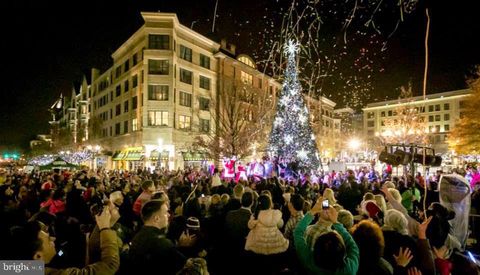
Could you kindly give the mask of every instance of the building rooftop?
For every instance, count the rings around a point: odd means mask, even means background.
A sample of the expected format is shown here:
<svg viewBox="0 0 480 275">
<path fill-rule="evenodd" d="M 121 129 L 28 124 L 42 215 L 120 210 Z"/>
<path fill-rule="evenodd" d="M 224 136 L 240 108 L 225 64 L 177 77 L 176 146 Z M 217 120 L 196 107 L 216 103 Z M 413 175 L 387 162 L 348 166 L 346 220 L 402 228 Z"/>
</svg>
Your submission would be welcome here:
<svg viewBox="0 0 480 275">
<path fill-rule="evenodd" d="M 467 95 L 471 93 L 471 89 L 461 89 L 463 90 L 458 90 L 439 93 L 429 94 L 427 94 L 426 99 L 427 100 L 437 99 L 451 97 L 456 96 Z M 394 99 L 396 100 L 391 100 L 378 102 L 367 104 L 367 106 L 362 110 L 370 109 L 368 108 L 382 107 L 387 106 L 396 105 L 400 103 L 400 99 Z M 401 99 L 404 100 L 410 100 L 414 102 L 419 102 L 423 101 L 423 96 L 417 96 L 407 99 Z"/>
</svg>

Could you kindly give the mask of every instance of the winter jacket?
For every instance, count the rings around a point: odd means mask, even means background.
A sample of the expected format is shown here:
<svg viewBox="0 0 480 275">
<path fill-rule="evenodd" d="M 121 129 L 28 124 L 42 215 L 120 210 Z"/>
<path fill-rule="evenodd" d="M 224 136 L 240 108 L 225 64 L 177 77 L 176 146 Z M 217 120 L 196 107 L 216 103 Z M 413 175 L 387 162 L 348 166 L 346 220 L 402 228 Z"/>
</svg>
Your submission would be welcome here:
<svg viewBox="0 0 480 275">
<path fill-rule="evenodd" d="M 333 224 L 333 229 L 340 234 L 344 241 L 346 249 L 346 255 L 343 267 L 335 271 L 324 270 L 320 268 L 314 263 L 313 252 L 307 244 L 304 236 L 307 227 L 312 221 L 314 217 L 311 213 L 307 213 L 297 226 L 294 232 L 295 246 L 296 247 L 298 256 L 304 268 L 311 274 L 316 274 L 349 275 L 357 273 L 359 266 L 359 250 L 355 242 L 350 234 L 346 230 L 342 224 L 338 223 Z"/>
<path fill-rule="evenodd" d="M 253 251 L 254 253 L 266 255 L 276 254 L 284 252 L 288 249 L 289 242 L 283 235 L 279 229 L 283 226 L 282 214 L 281 211 L 273 209 L 259 211 L 258 220 L 254 219 L 252 216 L 248 223 L 250 230 L 249 234 L 248 234 L 245 246 L 245 250 Z"/>
</svg>

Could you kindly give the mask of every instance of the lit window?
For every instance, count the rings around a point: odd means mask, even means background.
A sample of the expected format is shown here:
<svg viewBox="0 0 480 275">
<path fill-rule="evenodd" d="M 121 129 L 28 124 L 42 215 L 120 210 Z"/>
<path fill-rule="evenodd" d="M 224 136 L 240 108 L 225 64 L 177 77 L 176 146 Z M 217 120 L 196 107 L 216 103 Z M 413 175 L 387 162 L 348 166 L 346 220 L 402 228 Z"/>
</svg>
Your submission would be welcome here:
<svg viewBox="0 0 480 275">
<path fill-rule="evenodd" d="M 132 119 L 132 131 L 137 131 L 138 129 L 138 122 L 137 118 L 133 118 L 135 119 Z"/>
<path fill-rule="evenodd" d="M 164 101 L 168 101 L 169 97 L 169 86 L 167 85 L 151 85 L 151 83 L 148 87 L 148 98 L 149 100 Z"/>
<path fill-rule="evenodd" d="M 164 111 L 149 111 L 148 114 L 148 125 L 151 126 L 168 126 L 168 112 Z"/>
<path fill-rule="evenodd" d="M 190 129 L 191 125 L 191 118 L 192 117 L 188 116 L 179 115 L 179 129 L 182 129 L 186 130 Z"/>
<path fill-rule="evenodd" d="M 246 84 L 253 85 L 253 77 L 252 75 L 245 72 L 241 71 L 241 81 Z"/>
<path fill-rule="evenodd" d="M 250 58 L 246 56 L 243 55 L 239 57 L 238 60 L 243 63 L 253 68 L 256 68 L 254 61 Z"/>
</svg>

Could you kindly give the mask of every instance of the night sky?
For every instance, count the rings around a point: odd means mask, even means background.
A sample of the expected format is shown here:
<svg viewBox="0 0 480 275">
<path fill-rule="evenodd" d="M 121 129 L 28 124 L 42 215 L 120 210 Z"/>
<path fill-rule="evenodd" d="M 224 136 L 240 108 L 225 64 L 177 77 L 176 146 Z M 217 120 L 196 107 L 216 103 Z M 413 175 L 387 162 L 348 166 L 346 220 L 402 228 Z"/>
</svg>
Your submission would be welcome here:
<svg viewBox="0 0 480 275">
<path fill-rule="evenodd" d="M 217 40 L 223 36 L 236 45 L 239 51 L 251 55 L 261 55 L 257 45 L 267 45 L 257 33 L 265 33 L 265 28 L 271 28 L 273 32 L 280 30 L 282 7 L 286 8 L 292 1 L 272 0 L 219 0 L 216 32 L 211 34 L 211 29 L 215 0 L 111 1 L 79 1 L 7 0 L 0 3 L 1 17 L 3 80 L 0 89 L 0 150 L 26 149 L 29 141 L 37 134 L 48 133 L 49 108 L 60 94 L 70 95 L 73 85 L 78 85 L 85 73 L 89 74 L 92 66 L 103 70 L 112 65 L 110 55 L 144 23 L 139 12 L 146 11 L 176 12 L 182 25 L 193 26 L 193 30 Z M 465 78 L 473 72 L 474 64 L 480 64 L 480 20 L 478 16 L 480 1 L 470 0 L 449 1 L 437 0 L 428 3 L 420 1 L 414 11 L 406 16 L 388 41 L 384 32 L 381 36 L 387 43 L 386 50 L 371 57 L 372 67 L 369 73 L 370 99 L 397 98 L 399 86 L 412 83 L 414 94 L 420 94 L 423 75 L 424 57 L 423 44 L 425 25 L 424 6 L 430 6 L 432 19 L 430 46 L 431 60 L 428 87 L 429 92 L 442 92 L 466 87 Z M 325 91 L 326 95 L 339 102 L 343 99 L 334 91 Z M 356 74 L 345 68 L 343 75 L 353 79 Z M 355 43 L 350 43 L 345 51 L 356 51 Z M 344 1 L 324 0 L 326 6 Z M 341 11 L 342 6 L 335 5 L 331 13 Z M 388 18 L 377 21 L 378 26 L 385 20 L 385 25 L 391 24 Z M 341 65 L 333 74 L 343 71 Z M 324 20 L 335 18 L 326 16 Z M 394 3 L 399 1 L 383 0 Z M 337 88 L 331 84 L 332 90 Z"/>
</svg>

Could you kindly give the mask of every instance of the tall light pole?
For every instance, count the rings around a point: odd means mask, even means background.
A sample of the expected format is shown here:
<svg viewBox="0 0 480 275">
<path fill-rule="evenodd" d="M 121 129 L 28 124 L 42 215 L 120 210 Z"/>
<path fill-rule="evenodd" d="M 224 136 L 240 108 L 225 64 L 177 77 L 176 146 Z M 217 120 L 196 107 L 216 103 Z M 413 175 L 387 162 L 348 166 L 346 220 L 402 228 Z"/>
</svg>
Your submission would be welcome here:
<svg viewBox="0 0 480 275">
<path fill-rule="evenodd" d="M 97 145 L 93 146 L 92 145 L 88 145 L 86 148 L 92 153 L 92 162 L 91 169 L 95 171 L 97 167 L 96 166 L 96 154 L 101 151 L 101 146 Z"/>
<path fill-rule="evenodd" d="M 157 143 L 158 141 L 158 154 L 157 165 L 160 170 L 161 167 L 161 155 L 163 144 L 163 140 L 162 138 L 158 138 Z"/>
</svg>

